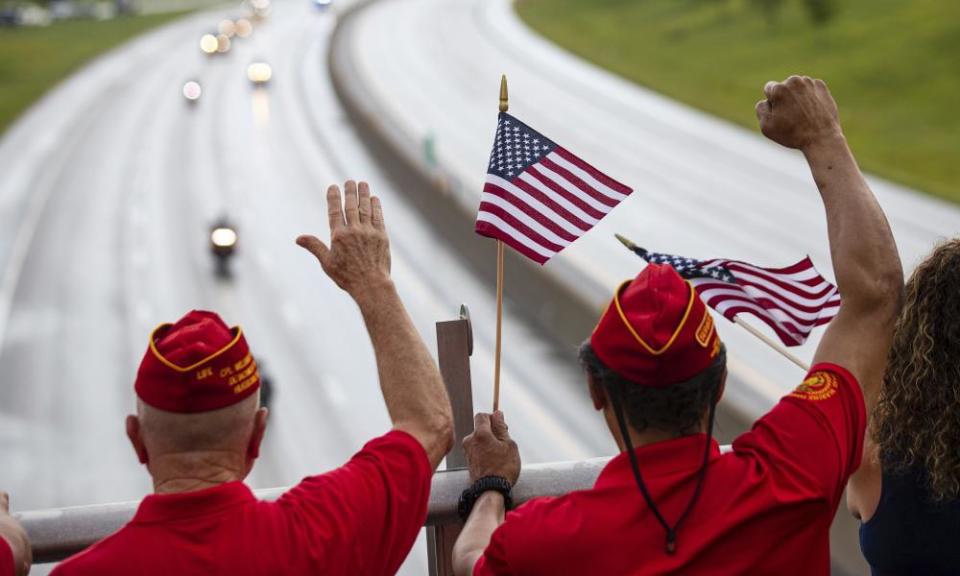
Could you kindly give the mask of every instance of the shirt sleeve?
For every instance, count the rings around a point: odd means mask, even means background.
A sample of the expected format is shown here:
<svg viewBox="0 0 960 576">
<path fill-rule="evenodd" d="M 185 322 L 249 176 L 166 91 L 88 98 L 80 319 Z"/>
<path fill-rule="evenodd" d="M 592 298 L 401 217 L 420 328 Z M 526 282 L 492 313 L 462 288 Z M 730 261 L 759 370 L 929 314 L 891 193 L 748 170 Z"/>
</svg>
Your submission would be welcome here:
<svg viewBox="0 0 960 576">
<path fill-rule="evenodd" d="M 838 504 L 848 478 L 859 466 L 862 452 L 866 422 L 866 415 L 862 392 L 856 379 L 849 371 L 835 364 L 822 363 L 813 366 L 802 383 L 792 392 L 786 396 L 766 415 L 756 422 L 752 430 L 740 436 L 733 444 L 734 451 L 741 454 L 752 452 L 770 464 L 769 469 L 775 483 L 782 487 L 789 487 L 790 496 L 827 499 L 834 507 Z"/>
<path fill-rule="evenodd" d="M 5 538 L 0 537 L 0 576 L 13 576 L 15 572 L 13 552 Z"/>
<path fill-rule="evenodd" d="M 534 567 L 549 565 L 540 558 L 543 531 L 536 527 L 547 525 L 551 528 L 548 540 L 576 538 L 580 523 L 575 521 L 560 520 L 549 513 L 558 500 L 552 497 L 538 497 L 530 500 L 506 514 L 504 522 L 494 531 L 486 548 L 474 567 L 473 576 L 508 576 L 533 573 Z"/>
<path fill-rule="evenodd" d="M 277 501 L 299 521 L 305 541 L 300 544 L 309 549 L 324 574 L 394 574 L 407 556 L 426 518 L 432 472 L 425 450 L 417 440 L 405 432 L 393 431 L 369 442 L 343 466 L 326 474 L 306 478 Z"/>
</svg>

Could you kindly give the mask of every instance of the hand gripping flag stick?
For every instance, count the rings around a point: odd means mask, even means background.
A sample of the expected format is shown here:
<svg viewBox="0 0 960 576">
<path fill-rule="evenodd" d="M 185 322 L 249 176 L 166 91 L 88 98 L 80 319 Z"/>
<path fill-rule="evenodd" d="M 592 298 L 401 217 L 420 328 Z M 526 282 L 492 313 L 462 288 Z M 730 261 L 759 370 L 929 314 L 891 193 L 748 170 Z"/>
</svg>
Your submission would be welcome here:
<svg viewBox="0 0 960 576">
<path fill-rule="evenodd" d="M 615 234 L 616 238 L 631 251 L 650 263 L 670 265 L 691 283 L 707 304 L 763 342 L 805 371 L 810 367 L 784 347 L 802 344 L 814 327 L 828 323 L 838 312 L 840 299 L 837 289 L 818 274 L 809 258 L 783 269 L 762 268 L 743 262 L 719 259 L 700 261 L 689 258 L 649 252 L 620 234 Z M 740 313 L 750 313 L 768 324 L 779 335 L 783 346 L 738 317 Z"/>
</svg>

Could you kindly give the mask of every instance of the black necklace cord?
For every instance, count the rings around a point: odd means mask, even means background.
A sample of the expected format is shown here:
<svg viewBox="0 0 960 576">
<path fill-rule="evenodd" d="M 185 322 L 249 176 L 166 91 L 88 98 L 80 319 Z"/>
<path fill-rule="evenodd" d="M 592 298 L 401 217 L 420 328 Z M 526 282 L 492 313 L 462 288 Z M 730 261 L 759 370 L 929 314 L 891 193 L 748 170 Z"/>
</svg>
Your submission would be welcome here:
<svg viewBox="0 0 960 576">
<path fill-rule="evenodd" d="M 623 440 L 626 445 L 626 450 L 632 469 L 634 477 L 638 487 L 648 506 L 653 513 L 656 519 L 668 534 L 668 542 L 671 533 L 673 530 L 662 515 L 656 506 L 646 487 L 645 483 L 639 470 L 637 459 L 627 427 L 622 408 L 620 399 L 618 394 L 611 394 L 611 398 L 621 434 Z"/>
<path fill-rule="evenodd" d="M 675 553 L 676 549 L 677 532 L 690 514 L 702 491 L 702 487 L 705 480 L 711 447 L 719 385 L 714 384 L 711 394 L 711 403 L 709 409 L 707 439 L 694 493 L 677 522 L 672 526 L 668 523 L 656 505 L 648 491 L 639 469 L 638 462 L 627 427 L 619 393 L 610 395 L 617 421 L 627 452 L 635 480 L 649 508 L 666 533 L 665 552 L 671 555 Z"/>
</svg>

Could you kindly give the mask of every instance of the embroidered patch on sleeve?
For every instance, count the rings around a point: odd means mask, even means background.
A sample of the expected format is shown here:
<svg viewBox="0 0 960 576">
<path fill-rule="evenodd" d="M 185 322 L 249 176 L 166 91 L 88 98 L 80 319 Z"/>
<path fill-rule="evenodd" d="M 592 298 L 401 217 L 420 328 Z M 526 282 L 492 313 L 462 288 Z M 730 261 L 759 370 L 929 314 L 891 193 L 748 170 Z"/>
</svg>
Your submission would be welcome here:
<svg viewBox="0 0 960 576">
<path fill-rule="evenodd" d="M 820 371 L 809 375 L 789 396 L 801 399 L 815 401 L 820 401 L 825 400 L 833 396 L 837 393 L 839 383 L 837 376 L 829 372 L 824 372 Z"/>
</svg>

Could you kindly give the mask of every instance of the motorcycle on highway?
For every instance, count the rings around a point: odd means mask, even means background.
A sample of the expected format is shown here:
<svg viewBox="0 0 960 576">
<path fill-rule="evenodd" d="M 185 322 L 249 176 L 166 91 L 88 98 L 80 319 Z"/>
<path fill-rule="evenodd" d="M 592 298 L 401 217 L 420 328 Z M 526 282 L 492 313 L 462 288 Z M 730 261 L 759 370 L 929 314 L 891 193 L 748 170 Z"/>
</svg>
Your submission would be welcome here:
<svg viewBox="0 0 960 576">
<path fill-rule="evenodd" d="M 238 235 L 236 230 L 226 217 L 222 217 L 211 227 L 209 236 L 210 248 L 215 261 L 215 273 L 220 278 L 227 279 L 231 277 L 230 265 L 230 261 L 234 255 L 238 239 Z"/>
</svg>

